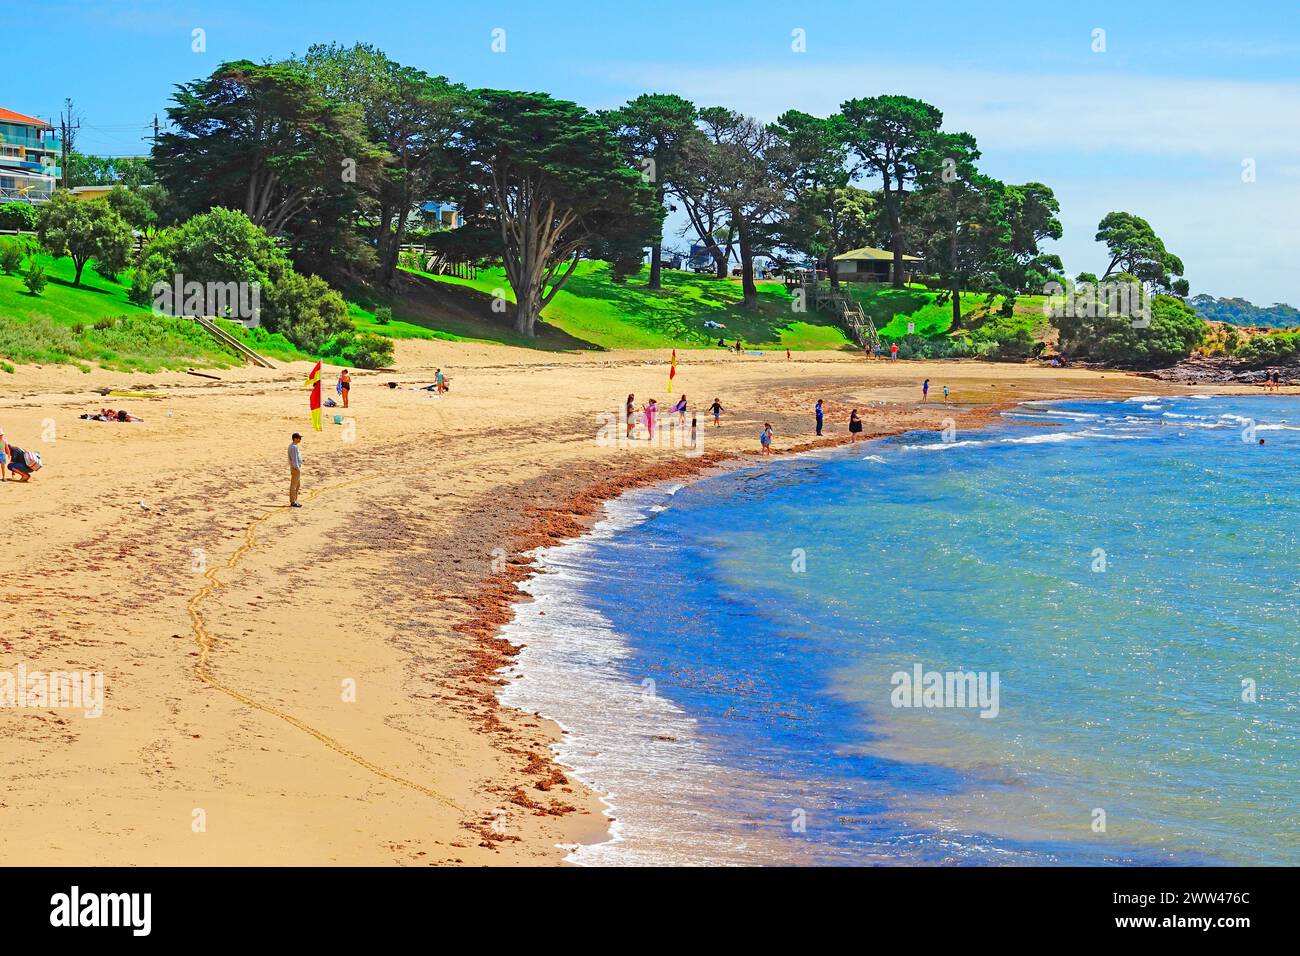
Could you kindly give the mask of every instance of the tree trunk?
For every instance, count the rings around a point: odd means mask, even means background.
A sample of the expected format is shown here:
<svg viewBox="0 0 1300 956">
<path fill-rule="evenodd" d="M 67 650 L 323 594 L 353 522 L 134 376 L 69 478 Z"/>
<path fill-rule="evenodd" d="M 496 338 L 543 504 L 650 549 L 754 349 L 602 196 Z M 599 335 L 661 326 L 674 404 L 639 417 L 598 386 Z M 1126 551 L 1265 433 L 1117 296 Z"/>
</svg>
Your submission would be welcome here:
<svg viewBox="0 0 1300 956">
<path fill-rule="evenodd" d="M 893 250 L 892 287 L 899 289 L 904 288 L 903 263 L 903 238 L 900 218 L 895 218 L 891 234 L 892 252 Z"/>
<path fill-rule="evenodd" d="M 834 249 L 828 251 L 824 262 L 828 276 L 831 289 L 838 291 L 840 286 L 838 276 L 835 270 L 834 259 Z"/>
<path fill-rule="evenodd" d="M 960 291 L 959 283 L 954 279 L 951 284 L 952 308 L 952 323 L 949 331 L 954 331 L 960 328 L 962 319 Z"/>
<path fill-rule="evenodd" d="M 534 295 L 529 294 L 521 297 L 517 295 L 518 303 L 516 308 L 515 323 L 515 330 L 531 339 L 536 337 L 535 324 L 540 311 L 539 303 Z"/>
<path fill-rule="evenodd" d="M 656 239 L 651 249 L 650 273 L 647 289 L 656 290 L 661 289 L 662 251 L 662 233 Z M 665 190 L 661 185 L 657 190 L 659 206 L 663 207 L 665 200 Z"/>
<path fill-rule="evenodd" d="M 742 228 L 739 232 L 739 245 L 742 270 L 742 285 L 743 295 L 742 308 L 747 310 L 756 311 L 758 307 L 758 295 L 754 279 L 753 252 L 747 230 Z"/>
<path fill-rule="evenodd" d="M 719 280 L 727 278 L 728 272 L 729 258 L 726 252 L 716 245 L 710 250 L 714 257 L 716 269 L 716 276 Z"/>
<path fill-rule="evenodd" d="M 75 269 L 73 286 L 79 286 L 81 276 L 85 265 L 88 260 L 86 259 L 74 259 L 74 265 Z"/>
</svg>

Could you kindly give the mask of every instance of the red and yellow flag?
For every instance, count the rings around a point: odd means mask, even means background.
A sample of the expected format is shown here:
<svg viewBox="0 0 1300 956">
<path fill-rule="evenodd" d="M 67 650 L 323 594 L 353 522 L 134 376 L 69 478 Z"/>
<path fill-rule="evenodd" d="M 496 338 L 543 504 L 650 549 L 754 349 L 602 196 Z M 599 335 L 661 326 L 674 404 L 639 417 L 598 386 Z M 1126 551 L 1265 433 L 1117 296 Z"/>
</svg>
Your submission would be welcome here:
<svg viewBox="0 0 1300 956">
<path fill-rule="evenodd" d="M 668 392 L 671 393 L 673 380 L 676 373 L 676 352 L 673 348 L 668 383 Z"/>
<path fill-rule="evenodd" d="M 322 432 L 321 409 L 322 405 L 321 384 L 322 362 L 318 361 L 303 386 L 312 388 L 310 396 L 310 406 L 314 429 Z"/>
</svg>

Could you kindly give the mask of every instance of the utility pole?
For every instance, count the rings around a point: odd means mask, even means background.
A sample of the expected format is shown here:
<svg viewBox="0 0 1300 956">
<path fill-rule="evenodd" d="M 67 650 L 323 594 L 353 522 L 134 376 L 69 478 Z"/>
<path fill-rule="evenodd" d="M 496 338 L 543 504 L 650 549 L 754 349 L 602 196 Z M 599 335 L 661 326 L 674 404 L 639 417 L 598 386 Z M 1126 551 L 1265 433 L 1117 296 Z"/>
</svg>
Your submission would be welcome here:
<svg viewBox="0 0 1300 956">
<path fill-rule="evenodd" d="M 64 110 L 59 116 L 62 155 L 61 174 L 63 188 L 68 188 L 69 176 L 69 161 L 76 134 L 80 127 L 80 118 L 75 116 L 71 98 L 65 98 Z"/>
<path fill-rule="evenodd" d="M 158 116 L 155 112 L 153 120 L 153 146 L 156 148 L 158 142 L 159 132 L 159 121 Z"/>
</svg>

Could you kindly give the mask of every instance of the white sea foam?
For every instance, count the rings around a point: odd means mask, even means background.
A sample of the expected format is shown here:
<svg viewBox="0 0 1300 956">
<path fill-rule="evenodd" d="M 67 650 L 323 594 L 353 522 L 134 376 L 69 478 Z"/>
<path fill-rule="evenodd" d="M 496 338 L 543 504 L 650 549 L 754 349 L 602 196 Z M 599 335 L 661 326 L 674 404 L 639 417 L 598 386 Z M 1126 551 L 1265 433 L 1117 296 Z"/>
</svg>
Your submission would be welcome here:
<svg viewBox="0 0 1300 956">
<path fill-rule="evenodd" d="M 753 864 L 772 862 L 772 851 L 743 825 L 725 826 L 709 811 L 718 791 L 759 792 L 765 785 L 746 773 L 713 763 L 691 717 L 655 690 L 654 678 L 630 675 L 626 669 L 633 652 L 608 619 L 584 600 L 584 588 L 627 588 L 631 594 L 639 582 L 611 580 L 607 568 L 590 562 L 594 546 L 619 547 L 619 534 L 647 519 L 666 489 L 636 491 L 606 504 L 605 515 L 585 537 L 535 552 L 539 573 L 519 585 L 534 600 L 516 605 L 514 619 L 501 630 L 505 638 L 524 647 L 504 674 L 511 682 L 500 693 L 503 704 L 552 719 L 567 732 L 554 747 L 557 759 L 579 780 L 601 793 L 612 820 L 608 842 L 568 847 L 568 862 L 583 864 Z"/>
</svg>

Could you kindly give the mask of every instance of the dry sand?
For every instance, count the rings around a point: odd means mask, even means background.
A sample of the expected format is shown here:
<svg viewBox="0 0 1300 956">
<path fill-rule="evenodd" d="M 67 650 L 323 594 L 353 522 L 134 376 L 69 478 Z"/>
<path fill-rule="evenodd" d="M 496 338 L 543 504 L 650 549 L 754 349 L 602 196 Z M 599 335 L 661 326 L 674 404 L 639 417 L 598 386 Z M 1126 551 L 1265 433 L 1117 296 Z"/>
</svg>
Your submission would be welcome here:
<svg viewBox="0 0 1300 956">
<path fill-rule="evenodd" d="M 580 531 L 603 500 L 621 489 L 755 453 L 763 421 L 773 422 L 778 452 L 810 446 L 812 402 L 827 399 L 827 444 L 844 441 L 848 407 L 859 407 L 867 435 L 979 422 L 1004 403 L 1040 398 L 1185 393 L 1195 390 L 1115 373 L 969 362 L 886 362 L 832 352 L 738 357 L 724 352 L 681 351 L 673 396 L 687 392 L 704 438 L 703 456 L 672 448 L 617 448 L 596 441 L 599 412 L 618 417 L 628 391 L 670 406 L 665 352 L 551 354 L 465 343 L 403 342 L 393 371 L 354 372 L 351 410 L 328 409 L 324 433 L 311 432 L 303 383 L 309 366 L 223 371 L 218 382 L 181 373 L 141 375 L 30 366 L 0 377 L 0 423 L 12 444 L 42 452 L 46 466 L 27 485 L 1 484 L 0 669 L 103 671 L 107 691 L 102 718 L 51 708 L 0 709 L 0 760 L 8 778 L 0 800 L 0 858 L 11 864 L 536 864 L 562 861 L 561 844 L 602 839 L 605 824 L 595 798 L 548 758 L 555 725 L 496 704 L 496 674 L 513 649 L 494 635 L 529 568 L 520 551 Z M 287 509 L 287 441 L 292 431 L 304 431 L 304 509 Z M 138 425 L 78 420 L 105 404 L 144 417 Z M 419 390 L 438 365 L 450 375 L 453 390 L 441 398 Z M 97 387 L 159 392 L 157 399 L 100 397 Z M 714 432 L 704 410 L 716 395 L 728 411 Z M 920 407 L 920 380 L 932 379 L 931 402 Z"/>
</svg>

